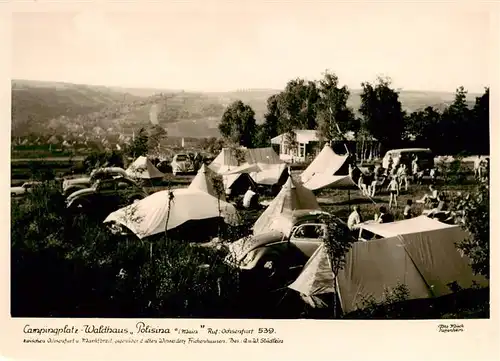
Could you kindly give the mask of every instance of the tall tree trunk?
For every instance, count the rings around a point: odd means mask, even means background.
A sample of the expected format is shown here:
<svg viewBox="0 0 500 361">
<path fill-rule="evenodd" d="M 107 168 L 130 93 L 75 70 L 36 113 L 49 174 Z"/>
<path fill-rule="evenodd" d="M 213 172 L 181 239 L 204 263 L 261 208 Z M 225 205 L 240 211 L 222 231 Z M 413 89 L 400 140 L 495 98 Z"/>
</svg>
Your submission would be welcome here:
<svg viewBox="0 0 500 361">
<path fill-rule="evenodd" d="M 362 142 L 361 151 L 361 163 L 365 162 L 364 161 L 365 151 L 365 141 L 363 138 Z"/>
</svg>

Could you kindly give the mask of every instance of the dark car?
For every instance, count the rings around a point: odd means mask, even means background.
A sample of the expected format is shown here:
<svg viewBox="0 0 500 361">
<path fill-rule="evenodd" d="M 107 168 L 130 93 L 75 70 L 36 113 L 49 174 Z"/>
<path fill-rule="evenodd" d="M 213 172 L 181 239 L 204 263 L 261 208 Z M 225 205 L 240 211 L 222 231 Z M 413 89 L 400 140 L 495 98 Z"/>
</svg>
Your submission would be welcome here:
<svg viewBox="0 0 500 361">
<path fill-rule="evenodd" d="M 117 177 L 119 178 L 97 180 L 92 187 L 83 189 L 72 193 L 66 200 L 67 208 L 73 211 L 91 211 L 101 215 L 106 215 L 118 209 L 148 196 L 147 192 L 133 180 L 125 177 Z"/>
<path fill-rule="evenodd" d="M 89 177 L 84 177 L 69 179 L 65 179 L 62 185 L 63 191 L 63 195 L 66 197 L 79 190 L 92 187 L 92 186 L 97 180 L 106 179 L 110 179 L 119 176 L 123 177 L 127 177 L 127 174 L 123 168 L 117 167 L 105 167 L 103 168 L 94 169 L 91 173 Z"/>
<path fill-rule="evenodd" d="M 334 222 L 346 228 L 347 235 L 347 225 L 341 220 L 326 212 L 315 210 L 296 210 L 275 219 L 271 230 L 265 233 L 249 236 L 228 245 L 229 252 L 225 263 L 239 268 L 246 273 L 253 273 L 283 280 L 283 277 L 292 279 L 297 275 L 308 260 L 328 235 L 328 228 L 323 219 Z"/>
</svg>

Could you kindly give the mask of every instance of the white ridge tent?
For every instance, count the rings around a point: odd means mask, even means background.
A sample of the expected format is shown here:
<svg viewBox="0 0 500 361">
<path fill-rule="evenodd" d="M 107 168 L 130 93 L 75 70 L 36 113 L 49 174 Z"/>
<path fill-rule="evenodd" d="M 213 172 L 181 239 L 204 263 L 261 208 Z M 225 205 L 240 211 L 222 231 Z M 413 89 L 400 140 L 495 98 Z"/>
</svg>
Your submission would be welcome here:
<svg viewBox="0 0 500 361">
<path fill-rule="evenodd" d="M 235 224 L 239 221 L 236 209 L 234 206 L 203 191 L 186 188 L 167 190 L 157 192 L 133 204 L 118 210 L 112 213 L 105 219 L 104 223 L 115 222 L 128 228 L 133 232 L 141 239 L 173 229 L 183 224 L 188 221 L 216 218 L 220 215 L 228 224 Z M 172 195 L 173 197 L 169 205 L 169 199 Z"/>
<path fill-rule="evenodd" d="M 338 292 L 343 312 L 347 313 L 363 307 L 363 299 L 371 297 L 377 302 L 383 301 L 385 288 L 393 288 L 401 284 L 407 285 L 409 292 L 409 299 L 429 298 L 443 296 L 451 293 L 448 283 L 457 282 L 462 288 L 469 288 L 475 283 L 485 287 L 489 283 L 484 277 L 474 275 L 466 257 L 456 249 L 455 242 L 465 239 L 469 235 L 458 226 L 451 226 L 443 224 L 442 228 L 430 227 L 435 229 L 421 231 L 407 231 L 403 234 L 395 235 L 395 231 L 389 231 L 390 237 L 364 242 L 355 242 L 347 254 L 345 266 L 339 273 L 337 279 L 333 274 L 325 247 L 321 245 L 312 256 L 297 279 L 288 287 L 300 293 L 303 299 L 313 307 L 322 306 L 321 295 Z M 391 226 L 390 222 L 378 226 Z M 407 221 L 401 221 L 401 226 Z"/>
<path fill-rule="evenodd" d="M 142 179 L 146 179 L 163 178 L 164 174 L 160 171 L 144 156 L 140 156 L 127 168 L 126 172 L 130 177 L 135 178 Z"/>
<path fill-rule="evenodd" d="M 283 185 L 281 190 L 257 220 L 253 227 L 254 234 L 260 234 L 272 230 L 273 220 L 283 213 L 289 212 L 300 209 L 308 209 L 319 210 L 321 209 L 314 194 L 308 189 L 304 187 L 298 182 L 293 180 L 293 179 L 290 175 L 285 184 Z"/>
<path fill-rule="evenodd" d="M 238 161 L 235 152 L 229 148 L 223 148 L 219 154 L 212 162 L 209 166 L 210 169 L 225 176 L 234 175 L 225 182 L 229 186 L 236 181 L 235 174 L 249 174 L 253 181 L 258 184 L 265 185 L 273 185 L 279 182 L 288 170 L 286 165 L 279 157 L 273 149 L 269 148 L 240 148 L 244 155 L 244 160 Z"/>
<path fill-rule="evenodd" d="M 357 188 L 357 186 L 349 174 L 348 155 L 337 155 L 330 146 L 326 144 L 310 165 L 307 167 L 301 175 L 301 181 L 305 187 L 312 190 L 316 190 L 328 187 L 337 188 Z"/>
<path fill-rule="evenodd" d="M 219 205 L 221 215 L 227 223 L 234 224 L 238 222 L 238 216 L 235 207 L 225 201 L 225 193 L 218 195 L 214 183 L 214 178 L 221 177 L 203 164 L 187 188 L 162 191 L 157 192 L 133 204 L 111 213 L 104 222 L 116 222 L 130 229 L 141 239 L 147 237 L 164 232 L 167 225 L 167 230 L 173 229 L 188 221 L 215 218 L 219 217 Z M 170 210 L 169 207 L 169 199 L 173 195 Z"/>
</svg>

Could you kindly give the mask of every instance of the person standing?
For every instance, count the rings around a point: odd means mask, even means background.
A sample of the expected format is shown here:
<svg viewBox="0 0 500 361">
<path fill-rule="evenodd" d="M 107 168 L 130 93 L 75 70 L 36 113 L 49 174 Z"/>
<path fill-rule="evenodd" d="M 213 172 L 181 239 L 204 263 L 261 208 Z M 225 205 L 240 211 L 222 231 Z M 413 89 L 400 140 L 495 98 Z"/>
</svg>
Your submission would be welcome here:
<svg viewBox="0 0 500 361">
<path fill-rule="evenodd" d="M 415 179 L 418 177 L 419 169 L 418 161 L 418 157 L 416 156 L 415 156 L 412 162 L 412 174 Z"/>
<path fill-rule="evenodd" d="M 371 196 L 373 192 L 374 184 L 373 185 L 375 178 L 374 173 L 372 168 L 369 168 L 368 172 L 365 177 L 365 181 L 367 189 L 367 196 L 369 197 Z"/>
<path fill-rule="evenodd" d="M 391 209 L 393 202 L 396 208 L 397 206 L 397 197 L 399 194 L 399 185 L 397 181 L 396 177 L 392 177 L 390 182 L 387 188 L 389 191 L 390 195 L 389 204 L 389 209 L 390 207 Z"/>
<path fill-rule="evenodd" d="M 475 177 L 480 178 L 482 174 L 482 160 L 481 155 L 478 155 L 476 159 L 474 161 L 474 173 Z"/>
<path fill-rule="evenodd" d="M 434 166 L 432 169 L 431 167 L 429 174 L 431 178 L 431 183 L 434 184 L 436 183 L 437 175 L 437 170 Z"/>
<path fill-rule="evenodd" d="M 367 182 L 367 177 L 365 173 L 363 172 L 362 171 L 358 182 L 358 186 L 361 190 L 363 195 L 368 195 Z"/>
<path fill-rule="evenodd" d="M 401 189 L 404 182 L 405 190 L 406 191 L 408 191 L 408 176 L 407 171 L 406 164 L 402 163 L 398 171 L 398 178 L 399 188 Z"/>
</svg>

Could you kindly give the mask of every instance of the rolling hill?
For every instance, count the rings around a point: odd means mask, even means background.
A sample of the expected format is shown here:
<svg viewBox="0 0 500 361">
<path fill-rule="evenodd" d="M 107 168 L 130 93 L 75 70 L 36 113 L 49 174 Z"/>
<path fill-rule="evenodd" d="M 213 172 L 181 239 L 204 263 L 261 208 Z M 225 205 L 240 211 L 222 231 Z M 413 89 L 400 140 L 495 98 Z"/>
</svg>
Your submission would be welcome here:
<svg viewBox="0 0 500 361">
<path fill-rule="evenodd" d="M 258 122 L 262 121 L 266 110 L 267 98 L 280 91 L 271 89 L 256 89 L 225 92 L 189 92 L 160 89 L 137 89 L 26 80 L 12 80 L 12 136 L 21 136 L 31 133 L 56 133 L 70 131 L 91 131 L 97 126 L 108 131 L 119 133 L 130 133 L 140 127 L 150 124 L 153 110 L 160 124 L 167 129 L 168 135 L 183 137 L 203 137 L 219 135 L 217 126 L 226 106 L 236 100 L 241 100 L 253 108 Z M 454 99 L 454 93 L 413 91 L 401 91 L 399 96 L 405 110 L 412 112 L 427 106 L 435 106 L 441 110 Z M 361 105 L 360 90 L 352 90 L 348 103 L 355 111 Z M 477 94 L 469 94 L 468 100 L 473 103 Z"/>
</svg>

